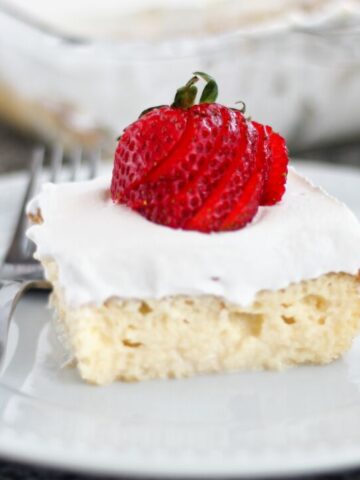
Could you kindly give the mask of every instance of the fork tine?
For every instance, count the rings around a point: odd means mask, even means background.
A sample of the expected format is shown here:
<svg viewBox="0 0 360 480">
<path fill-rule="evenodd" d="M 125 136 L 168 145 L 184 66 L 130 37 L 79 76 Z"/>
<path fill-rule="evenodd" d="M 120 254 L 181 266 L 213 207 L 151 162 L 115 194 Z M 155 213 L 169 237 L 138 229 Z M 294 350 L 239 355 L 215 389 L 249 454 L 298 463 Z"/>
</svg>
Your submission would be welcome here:
<svg viewBox="0 0 360 480">
<path fill-rule="evenodd" d="M 101 156 L 101 150 L 102 149 L 98 148 L 89 153 L 89 167 L 90 165 L 89 172 L 89 178 L 92 179 L 96 177 L 98 173 Z"/>
<path fill-rule="evenodd" d="M 81 163 L 82 155 L 82 148 L 80 147 L 76 147 L 71 153 L 69 157 L 70 157 L 71 170 L 70 175 L 70 181 L 76 181 L 78 178 L 80 174 Z"/>
<path fill-rule="evenodd" d="M 24 256 L 29 241 L 28 240 L 25 235 L 25 231 L 27 226 L 26 205 L 33 196 L 36 190 L 41 172 L 45 154 L 45 150 L 43 147 L 39 147 L 34 150 L 31 164 L 30 175 L 20 211 L 18 220 L 13 237 L 11 241 L 10 246 L 5 257 L 5 262 L 14 263 Z"/>
<path fill-rule="evenodd" d="M 63 147 L 59 144 L 58 144 L 53 147 L 51 154 L 51 166 L 50 181 L 54 183 L 56 183 L 59 179 L 62 164 L 63 160 Z"/>
</svg>

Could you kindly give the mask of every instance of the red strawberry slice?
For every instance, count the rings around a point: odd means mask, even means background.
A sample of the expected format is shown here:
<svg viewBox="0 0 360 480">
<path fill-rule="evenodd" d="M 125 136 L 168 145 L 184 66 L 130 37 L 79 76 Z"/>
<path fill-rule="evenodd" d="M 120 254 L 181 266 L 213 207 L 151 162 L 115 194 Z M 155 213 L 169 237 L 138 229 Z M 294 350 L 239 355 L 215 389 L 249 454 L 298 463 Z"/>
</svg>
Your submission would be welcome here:
<svg viewBox="0 0 360 480">
<path fill-rule="evenodd" d="M 252 124 L 256 129 L 258 133 L 259 137 L 259 145 L 257 150 L 257 154 L 256 161 L 257 162 L 256 169 L 263 169 L 264 184 L 268 181 L 268 177 L 270 168 L 271 156 L 270 143 L 270 139 L 272 132 L 271 127 L 253 121 Z"/>
<path fill-rule="evenodd" d="M 205 232 L 218 231 L 223 219 L 228 215 L 238 202 L 244 190 L 245 186 L 256 166 L 256 151 L 258 143 L 258 137 L 257 130 L 248 122 L 244 121 L 242 125 L 242 139 L 239 143 L 236 157 L 224 174 L 202 207 L 197 213 L 185 226 L 186 229 L 195 230 Z"/>
<path fill-rule="evenodd" d="M 242 194 L 238 202 L 233 209 L 223 221 L 220 228 L 222 230 L 232 230 L 242 228 L 253 219 L 258 210 L 264 191 L 264 186 L 268 178 L 270 157 L 269 139 L 272 131 L 270 127 L 265 126 L 256 122 L 251 123 L 256 128 L 258 135 L 258 141 L 256 153 L 255 170 L 251 178 L 246 185 Z"/>
<path fill-rule="evenodd" d="M 221 134 L 221 141 L 218 148 L 211 157 L 209 157 L 197 174 L 195 178 L 190 182 L 186 186 L 177 197 L 177 201 L 191 202 L 193 199 L 193 194 L 197 191 L 201 199 L 199 207 L 215 187 L 219 181 L 221 181 L 225 173 L 233 162 L 235 162 L 238 154 L 239 148 L 245 149 L 246 138 L 245 131 L 245 120 L 242 114 L 237 111 L 232 111 L 224 107 L 222 112 L 224 124 Z"/>
<path fill-rule="evenodd" d="M 177 147 L 167 159 L 163 161 L 146 176 L 144 182 L 155 182 L 162 178 L 182 178 L 187 181 L 191 178 L 192 174 L 198 170 L 204 162 L 208 160 L 221 138 L 221 131 L 223 124 L 223 118 L 222 111 L 226 108 L 216 104 L 207 105 L 197 105 L 190 109 L 188 113 L 188 125 L 184 137 Z"/>
<path fill-rule="evenodd" d="M 263 193 L 264 179 L 264 173 L 260 170 L 255 173 L 246 185 L 239 201 L 233 210 L 228 215 L 221 224 L 220 230 L 224 231 L 227 230 L 236 230 L 242 228 L 253 219 L 257 212 L 260 204 L 260 200 Z"/>
<path fill-rule="evenodd" d="M 269 141 L 269 146 L 270 152 L 267 178 L 265 183 L 264 192 L 261 201 L 261 205 L 267 205 L 269 206 L 274 205 L 281 200 L 285 192 L 288 167 L 288 152 L 285 141 L 279 134 L 272 132 Z"/>
<path fill-rule="evenodd" d="M 114 201 L 117 202 L 124 201 L 123 197 L 126 191 L 130 189 L 135 185 L 141 183 L 145 175 L 160 162 L 163 158 L 167 156 L 178 143 L 185 131 L 188 117 L 185 111 L 180 109 L 174 109 L 170 107 L 160 107 L 149 112 L 141 117 L 135 122 L 126 128 L 123 134 L 119 140 L 115 155 L 111 188 L 111 194 Z"/>
</svg>

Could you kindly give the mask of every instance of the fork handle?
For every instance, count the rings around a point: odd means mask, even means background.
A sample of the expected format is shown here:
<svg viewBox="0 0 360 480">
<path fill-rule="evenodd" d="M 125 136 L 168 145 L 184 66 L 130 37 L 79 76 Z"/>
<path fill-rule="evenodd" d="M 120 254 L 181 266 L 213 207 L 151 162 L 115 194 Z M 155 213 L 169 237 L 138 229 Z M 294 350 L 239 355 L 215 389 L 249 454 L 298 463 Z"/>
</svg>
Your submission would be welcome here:
<svg viewBox="0 0 360 480">
<path fill-rule="evenodd" d="M 24 291 L 29 288 L 28 284 L 32 282 L 16 281 L 2 281 L 0 284 L 0 363 L 1 365 L 6 349 L 6 347 L 10 322 L 12 315 L 17 304 Z"/>
</svg>

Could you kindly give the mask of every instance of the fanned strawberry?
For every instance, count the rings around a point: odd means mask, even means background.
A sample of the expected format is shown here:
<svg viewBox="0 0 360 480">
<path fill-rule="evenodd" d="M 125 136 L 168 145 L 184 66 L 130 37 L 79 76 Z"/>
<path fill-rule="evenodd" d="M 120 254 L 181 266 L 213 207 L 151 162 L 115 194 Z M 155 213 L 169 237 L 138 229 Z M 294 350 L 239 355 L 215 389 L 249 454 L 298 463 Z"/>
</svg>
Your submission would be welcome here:
<svg viewBox="0 0 360 480">
<path fill-rule="evenodd" d="M 116 151 L 111 188 L 113 201 L 126 204 L 150 220 L 170 227 L 209 232 L 232 230 L 244 227 L 255 215 L 260 205 L 273 205 L 282 198 L 285 188 L 288 158 L 285 141 L 269 127 L 246 120 L 242 112 L 214 103 L 217 96 L 217 86 L 214 80 L 206 74 L 198 72 L 186 85 L 178 90 L 173 104 L 169 107 L 164 106 L 151 109 L 138 120 L 127 128 L 120 140 Z M 195 85 L 200 76 L 207 82 L 198 105 L 193 105 L 198 90 Z"/>
</svg>

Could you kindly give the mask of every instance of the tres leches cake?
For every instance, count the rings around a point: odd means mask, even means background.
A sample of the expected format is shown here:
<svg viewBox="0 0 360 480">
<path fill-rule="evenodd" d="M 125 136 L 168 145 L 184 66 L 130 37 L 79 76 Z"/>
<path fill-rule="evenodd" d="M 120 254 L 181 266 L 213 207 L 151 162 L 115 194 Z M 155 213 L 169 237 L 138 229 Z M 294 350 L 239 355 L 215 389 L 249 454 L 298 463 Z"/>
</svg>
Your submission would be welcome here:
<svg viewBox="0 0 360 480">
<path fill-rule="evenodd" d="M 247 119 L 242 111 L 216 104 L 217 85 L 209 75 L 198 72 L 186 85 L 178 90 L 173 105 L 150 108 L 123 132 L 116 151 L 112 179 L 105 177 L 79 183 L 46 184 L 27 208 L 33 223 L 27 234 L 36 244 L 36 256 L 42 263 L 53 290 L 51 302 L 57 313 L 57 320 L 83 380 L 104 385 L 116 380 L 141 380 L 153 378 L 185 377 L 198 373 L 234 371 L 241 369 L 280 369 L 297 364 L 321 364 L 331 362 L 345 352 L 360 329 L 360 224 L 347 207 L 309 182 L 289 166 L 285 141 L 270 128 Z M 194 105 L 197 89 L 196 83 L 200 77 L 207 82 L 198 104 Z"/>
</svg>

